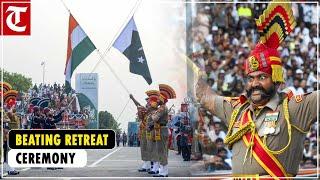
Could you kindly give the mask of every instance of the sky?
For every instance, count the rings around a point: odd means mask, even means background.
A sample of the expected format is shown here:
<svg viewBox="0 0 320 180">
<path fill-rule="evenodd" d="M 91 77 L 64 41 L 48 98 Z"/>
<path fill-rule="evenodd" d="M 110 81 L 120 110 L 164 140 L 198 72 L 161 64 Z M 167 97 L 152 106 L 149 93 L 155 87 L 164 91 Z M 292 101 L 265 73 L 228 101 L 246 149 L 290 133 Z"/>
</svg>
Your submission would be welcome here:
<svg viewBox="0 0 320 180">
<path fill-rule="evenodd" d="M 43 79 L 41 62 L 45 61 L 45 83 L 52 84 L 56 82 L 61 84 L 65 82 L 64 72 L 66 59 L 69 10 L 101 53 L 106 53 L 102 62 L 99 54 L 95 51 L 88 56 L 84 62 L 80 64 L 73 75 L 73 88 L 76 73 L 98 73 L 99 79 L 98 99 L 99 103 L 99 111 L 107 109 L 121 124 L 121 128 L 126 129 L 129 121 L 134 121 L 136 110 L 133 102 L 129 101 L 129 95 L 125 88 L 142 104 L 145 104 L 145 91 L 152 89 L 158 89 L 158 84 L 163 83 L 171 86 L 176 90 L 177 99 L 168 102 L 168 107 L 174 104 L 177 111 L 185 97 L 186 77 L 186 65 L 175 52 L 178 47 L 183 50 L 183 34 L 177 29 L 185 26 L 184 4 L 174 0 L 170 1 L 124 0 L 111 1 L 101 0 L 31 0 L 31 36 L 20 36 L 2 37 L 2 48 L 3 68 L 7 71 L 20 73 L 32 79 L 33 83 L 41 83 Z M 134 16 L 153 81 L 149 86 L 142 77 L 129 72 L 129 62 L 123 54 L 111 47 L 106 51 L 122 28 L 128 22 L 132 9 L 138 4 Z M 109 64 L 115 73 L 126 87 L 124 88 L 105 63 Z M 181 36 L 182 40 L 176 41 Z"/>
</svg>

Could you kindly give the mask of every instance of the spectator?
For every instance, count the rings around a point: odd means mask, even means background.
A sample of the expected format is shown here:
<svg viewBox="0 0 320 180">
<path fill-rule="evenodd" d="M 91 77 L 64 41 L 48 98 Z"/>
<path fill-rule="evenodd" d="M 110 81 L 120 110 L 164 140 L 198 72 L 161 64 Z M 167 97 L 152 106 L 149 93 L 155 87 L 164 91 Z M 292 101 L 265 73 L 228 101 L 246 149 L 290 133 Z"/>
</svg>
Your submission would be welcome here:
<svg viewBox="0 0 320 180">
<path fill-rule="evenodd" d="M 293 86 L 289 87 L 288 88 L 292 91 L 294 95 L 304 94 L 304 90 L 303 90 L 301 86 L 300 88 L 300 80 L 296 79 L 295 78 Z"/>
<path fill-rule="evenodd" d="M 120 133 L 121 132 L 117 131 L 116 136 L 116 142 L 118 148 L 120 143 L 121 138 Z"/>
<path fill-rule="evenodd" d="M 231 158 L 229 156 L 228 158 L 228 153 L 227 149 L 223 148 L 220 148 L 219 150 L 218 148 L 217 155 L 222 158 L 222 160 L 224 168 L 223 170 L 230 170 L 232 166 L 231 162 Z"/>
<path fill-rule="evenodd" d="M 127 136 L 125 132 L 123 132 L 122 136 L 122 140 L 123 146 L 126 146 L 127 140 Z"/>
</svg>

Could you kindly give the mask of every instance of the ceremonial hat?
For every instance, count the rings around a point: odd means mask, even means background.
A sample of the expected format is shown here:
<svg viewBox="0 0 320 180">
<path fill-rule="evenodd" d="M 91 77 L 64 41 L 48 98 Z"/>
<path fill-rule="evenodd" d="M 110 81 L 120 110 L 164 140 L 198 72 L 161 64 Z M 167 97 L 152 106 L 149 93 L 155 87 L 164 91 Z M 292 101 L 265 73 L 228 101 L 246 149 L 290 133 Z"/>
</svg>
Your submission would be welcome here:
<svg viewBox="0 0 320 180">
<path fill-rule="evenodd" d="M 29 100 L 32 105 L 35 106 L 36 106 L 41 99 L 42 98 L 37 97 L 33 97 L 35 98 L 32 98 Z"/>
<path fill-rule="evenodd" d="M 176 97 L 175 90 L 174 92 L 173 88 L 168 85 L 164 84 L 159 84 L 160 98 L 159 96 L 160 101 L 164 102 L 165 104 L 168 100 L 169 99 L 175 99 Z"/>
<path fill-rule="evenodd" d="M 11 108 L 13 106 L 16 104 L 16 99 L 18 95 L 18 91 L 14 90 L 10 89 L 12 90 L 9 90 L 6 92 L 4 94 L 3 100 L 6 105 L 7 103 L 7 106 Z"/>
<path fill-rule="evenodd" d="M 37 104 L 37 106 L 41 107 L 39 108 L 42 109 L 43 109 L 49 106 L 50 100 L 49 98 L 44 98 L 40 100 Z"/>
<path fill-rule="evenodd" d="M 0 82 L 0 98 L 1 98 L 3 94 L 4 94 L 8 91 L 12 89 L 12 87 L 9 83 L 5 82 Z M 2 89 L 3 87 L 3 91 L 2 93 Z"/>
<path fill-rule="evenodd" d="M 148 97 L 148 101 L 150 105 L 154 105 L 158 102 L 159 98 L 159 91 L 155 90 L 149 90 L 145 92 Z"/>
<path fill-rule="evenodd" d="M 277 49 L 290 32 L 292 32 L 296 24 L 292 11 L 291 4 L 283 1 L 273 0 L 268 6 L 256 21 L 257 28 L 260 35 L 260 39 L 258 44 L 255 47 L 248 58 L 245 62 L 245 69 L 247 74 L 257 71 L 261 71 L 271 75 L 273 82 L 284 82 L 283 72 L 282 67 L 282 63 Z"/>
<path fill-rule="evenodd" d="M 3 86 L 3 93 L 5 93 L 10 90 L 12 89 L 12 87 L 9 83 L 5 82 L 0 82 L 0 88 L 1 90 Z"/>
</svg>

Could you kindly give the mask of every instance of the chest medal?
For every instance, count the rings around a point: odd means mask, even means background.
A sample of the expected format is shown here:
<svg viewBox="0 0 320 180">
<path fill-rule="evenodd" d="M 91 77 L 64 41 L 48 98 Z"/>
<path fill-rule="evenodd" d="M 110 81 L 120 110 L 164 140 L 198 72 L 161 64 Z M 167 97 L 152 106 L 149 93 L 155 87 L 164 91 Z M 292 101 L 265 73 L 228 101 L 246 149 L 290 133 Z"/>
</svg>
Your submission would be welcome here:
<svg viewBox="0 0 320 180">
<path fill-rule="evenodd" d="M 277 120 L 278 122 L 279 112 L 270 112 L 272 113 L 267 113 L 265 119 L 264 118 L 264 123 L 262 129 L 261 135 L 273 134 L 276 133 L 276 127 L 277 129 L 279 128 L 276 126 Z M 277 130 L 278 133 L 279 131 L 280 130 Z"/>
</svg>

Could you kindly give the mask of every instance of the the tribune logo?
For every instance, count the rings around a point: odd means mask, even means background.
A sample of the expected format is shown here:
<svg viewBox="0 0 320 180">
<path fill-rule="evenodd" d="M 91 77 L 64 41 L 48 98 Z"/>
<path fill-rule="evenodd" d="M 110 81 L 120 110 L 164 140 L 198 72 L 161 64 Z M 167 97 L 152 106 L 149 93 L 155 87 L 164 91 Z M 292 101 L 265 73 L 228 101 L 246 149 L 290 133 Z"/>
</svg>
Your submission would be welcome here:
<svg viewBox="0 0 320 180">
<path fill-rule="evenodd" d="M 25 13 L 26 12 L 28 7 L 23 7 L 9 6 L 6 12 L 10 12 L 11 10 L 11 13 L 7 16 L 6 21 L 6 25 L 12 30 L 18 32 L 24 32 L 26 29 L 26 25 L 24 26 L 18 26 L 18 25 L 21 21 L 20 17 L 20 13 L 23 12 Z"/>
<path fill-rule="evenodd" d="M 31 7 L 30 0 L 26 1 L 27 0 L 21 1 L 2 1 L 0 0 L 1 2 L 1 21 L 2 27 L 1 31 L 3 34 L 1 35 L 30 35 L 30 31 L 31 27 L 30 28 L 31 22 L 31 16 L 30 18 Z"/>
</svg>

